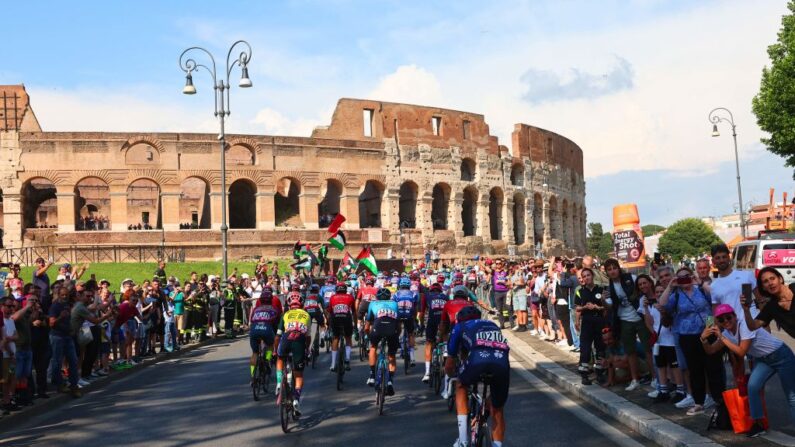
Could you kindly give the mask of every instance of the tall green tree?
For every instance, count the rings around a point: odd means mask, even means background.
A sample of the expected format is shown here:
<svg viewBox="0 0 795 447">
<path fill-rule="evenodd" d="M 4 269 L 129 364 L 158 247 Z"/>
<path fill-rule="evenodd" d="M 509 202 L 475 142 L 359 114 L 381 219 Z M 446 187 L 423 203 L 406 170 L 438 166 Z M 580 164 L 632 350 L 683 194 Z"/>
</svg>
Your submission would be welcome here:
<svg viewBox="0 0 795 447">
<path fill-rule="evenodd" d="M 603 228 L 601 223 L 593 222 L 587 224 L 587 235 L 586 244 L 587 252 L 589 255 L 597 257 L 603 260 L 606 259 L 613 250 L 612 236 L 610 232 L 604 232 Z"/>
<path fill-rule="evenodd" d="M 678 221 L 671 225 L 667 230 L 665 234 L 661 236 L 658 246 L 658 251 L 663 254 L 670 255 L 674 261 L 680 260 L 685 256 L 697 256 L 709 251 L 711 246 L 721 242 L 720 238 L 714 233 L 712 229 L 699 219 L 693 218 L 687 218 Z"/>
<path fill-rule="evenodd" d="M 783 157 L 787 166 L 795 167 L 795 101 L 795 32 L 795 2 L 789 1 L 788 6 L 790 14 L 783 16 L 781 29 L 779 29 L 777 42 L 769 46 L 767 51 L 772 64 L 768 67 L 763 68 L 759 93 L 753 98 L 752 107 L 760 128 L 770 135 L 760 141 L 767 146 L 768 151 Z"/>
</svg>

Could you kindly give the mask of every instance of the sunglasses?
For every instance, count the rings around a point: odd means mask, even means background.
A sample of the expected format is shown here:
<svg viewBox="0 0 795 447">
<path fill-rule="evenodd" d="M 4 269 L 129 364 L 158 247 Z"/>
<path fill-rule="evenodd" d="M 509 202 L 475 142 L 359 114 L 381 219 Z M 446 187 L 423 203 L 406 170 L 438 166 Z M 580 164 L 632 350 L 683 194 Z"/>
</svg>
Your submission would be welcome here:
<svg viewBox="0 0 795 447">
<path fill-rule="evenodd" d="M 731 314 L 727 314 L 729 315 L 722 315 L 718 317 L 716 317 L 716 321 L 719 323 L 727 322 L 733 320 L 734 316 Z"/>
</svg>

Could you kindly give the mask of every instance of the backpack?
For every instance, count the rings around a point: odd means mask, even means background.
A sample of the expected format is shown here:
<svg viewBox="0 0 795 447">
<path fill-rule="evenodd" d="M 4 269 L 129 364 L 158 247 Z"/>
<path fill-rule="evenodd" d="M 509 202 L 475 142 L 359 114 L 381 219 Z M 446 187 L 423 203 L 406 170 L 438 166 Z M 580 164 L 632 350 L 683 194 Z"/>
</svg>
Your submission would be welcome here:
<svg viewBox="0 0 795 447">
<path fill-rule="evenodd" d="M 709 419 L 707 430 L 732 430 L 732 425 L 730 416 L 727 408 L 723 402 L 716 403 L 716 407 Z"/>
</svg>

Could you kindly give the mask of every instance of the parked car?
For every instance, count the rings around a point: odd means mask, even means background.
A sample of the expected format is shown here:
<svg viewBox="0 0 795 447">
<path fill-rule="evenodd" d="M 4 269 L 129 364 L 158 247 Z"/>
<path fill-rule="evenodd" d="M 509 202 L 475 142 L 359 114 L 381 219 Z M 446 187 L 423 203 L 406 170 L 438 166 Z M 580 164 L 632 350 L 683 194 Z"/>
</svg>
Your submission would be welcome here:
<svg viewBox="0 0 795 447">
<path fill-rule="evenodd" d="M 787 284 L 795 282 L 795 233 L 773 232 L 761 233 L 758 239 L 740 242 L 735 247 L 733 253 L 733 269 L 751 271 L 755 274 L 764 267 L 772 266 L 782 274 Z"/>
</svg>

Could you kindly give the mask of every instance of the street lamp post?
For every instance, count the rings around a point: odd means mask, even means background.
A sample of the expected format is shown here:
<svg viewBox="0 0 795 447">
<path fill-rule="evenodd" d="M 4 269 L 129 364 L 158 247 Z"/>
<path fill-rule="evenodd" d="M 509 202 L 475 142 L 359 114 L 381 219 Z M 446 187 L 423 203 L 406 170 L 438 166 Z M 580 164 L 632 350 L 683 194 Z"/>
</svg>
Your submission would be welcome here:
<svg viewBox="0 0 795 447">
<path fill-rule="evenodd" d="M 742 193 L 739 165 L 739 161 L 737 141 L 736 126 L 732 114 L 728 109 L 721 107 L 712 110 L 709 114 L 709 119 L 713 126 L 712 136 L 716 137 L 720 136 L 717 125 L 722 121 L 729 123 L 731 127 L 734 145 L 736 168 L 736 176 L 739 206 L 741 233 L 742 238 L 745 239 L 747 235 L 746 220 L 744 215 Z M 723 116 L 720 112 L 725 112 L 728 116 Z"/>
<path fill-rule="evenodd" d="M 230 101 L 229 93 L 230 89 L 229 78 L 235 65 L 241 66 L 241 78 L 238 85 L 242 88 L 250 88 L 253 84 L 249 78 L 247 65 L 250 61 L 252 53 L 250 45 L 244 40 L 237 40 L 230 48 L 227 55 L 225 71 L 226 78 L 217 76 L 215 59 L 209 51 L 201 47 L 191 47 L 183 51 L 179 59 L 180 68 L 186 72 L 186 83 L 182 92 L 188 95 L 196 94 L 196 90 L 192 80 L 192 73 L 202 68 L 211 74 L 213 82 L 215 106 L 214 115 L 220 119 L 220 132 L 219 136 L 221 157 L 221 184 L 222 194 L 221 209 L 222 219 L 221 223 L 223 280 L 228 279 L 228 270 L 227 235 L 228 230 L 226 209 L 227 205 L 225 148 L 225 117 L 230 115 L 229 105 Z M 197 63 L 193 58 L 185 56 L 193 50 L 204 52 L 210 59 L 212 63 L 212 69 L 205 65 Z M 234 48 L 240 44 L 245 47 L 236 60 L 230 61 Z"/>
</svg>

